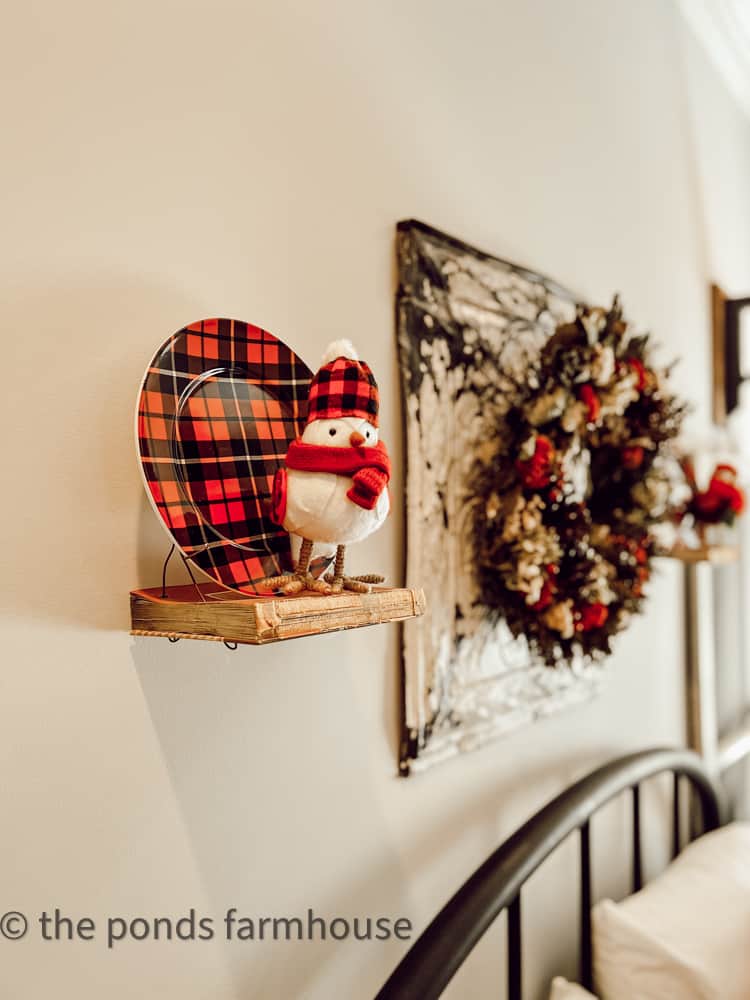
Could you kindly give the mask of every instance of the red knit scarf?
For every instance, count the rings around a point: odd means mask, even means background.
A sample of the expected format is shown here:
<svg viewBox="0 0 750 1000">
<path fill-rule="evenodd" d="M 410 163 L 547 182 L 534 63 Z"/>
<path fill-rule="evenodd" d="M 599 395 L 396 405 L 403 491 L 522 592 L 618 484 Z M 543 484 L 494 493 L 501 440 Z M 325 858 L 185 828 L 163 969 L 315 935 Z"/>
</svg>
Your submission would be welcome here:
<svg viewBox="0 0 750 1000">
<path fill-rule="evenodd" d="M 385 445 L 381 442 L 372 447 L 333 447 L 308 444 L 298 440 L 290 445 L 284 462 L 289 469 L 314 472 L 321 472 L 352 477 L 353 484 L 346 496 L 363 509 L 372 510 L 389 481 L 391 473 L 390 461 Z"/>
</svg>

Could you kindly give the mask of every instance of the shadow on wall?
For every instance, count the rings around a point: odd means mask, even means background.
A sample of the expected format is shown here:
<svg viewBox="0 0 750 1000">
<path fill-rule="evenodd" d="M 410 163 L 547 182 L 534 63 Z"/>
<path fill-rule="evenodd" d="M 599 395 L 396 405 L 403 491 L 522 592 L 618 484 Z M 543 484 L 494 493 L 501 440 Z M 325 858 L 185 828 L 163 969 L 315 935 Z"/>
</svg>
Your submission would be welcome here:
<svg viewBox="0 0 750 1000">
<path fill-rule="evenodd" d="M 140 480 L 134 449 L 134 410 L 140 378 L 156 346 L 184 321 L 202 313 L 202 307 L 179 290 L 125 277 L 119 282 L 87 280 L 85 284 L 53 286 L 7 293 L 1 306 L 4 329 L 17 331 L 11 359 L 14 377 L 3 388 L 12 432 L 7 437 L 4 460 L 23 487 L 13 499 L 12 530 L 3 542 L 7 589 L 2 605 L 17 615 L 98 629 L 122 629 L 128 626 L 127 592 L 140 581 L 158 580 L 169 542 L 149 507 Z M 139 548 L 136 581 L 136 542 Z"/>
<path fill-rule="evenodd" d="M 385 834 L 385 821 L 369 781 L 368 741 L 361 739 L 363 722 L 352 672 L 351 640 L 343 633 L 256 648 L 244 647 L 233 653 L 216 644 L 184 641 L 176 644 L 142 638 L 132 640 L 133 659 L 206 894 L 218 915 L 233 906 L 246 916 L 305 916 L 310 907 L 319 917 L 401 915 L 405 884 L 398 854 Z M 238 943 L 231 948 L 233 978 L 242 997 L 310 996 L 331 963 L 353 958 L 352 976 L 375 982 L 399 946 L 354 942 L 345 948 L 329 939 L 312 943 Z M 356 668 L 381 671 L 384 665 L 374 662 Z"/>
<path fill-rule="evenodd" d="M 379 801 L 363 726 L 371 724 L 353 676 L 358 669 L 388 670 L 388 663 L 357 664 L 353 639 L 346 632 L 230 652 L 215 644 L 134 639 L 133 659 L 207 897 L 218 916 L 232 906 L 246 916 L 306 916 L 309 907 L 322 917 L 406 916 L 413 921 L 415 938 L 432 914 L 414 894 L 415 886 L 428 886 L 433 896 L 436 874 L 463 843 L 461 875 L 431 907 L 439 905 L 510 831 L 502 816 L 518 816 L 520 802 L 528 806 L 530 788 L 550 788 L 549 766 L 503 786 L 502 798 L 485 794 L 457 812 L 449 812 L 426 832 L 408 828 L 418 810 L 404 799 L 403 842 L 397 842 Z M 333 982 L 339 995 L 373 996 L 408 945 L 405 941 L 342 943 L 330 940 L 309 943 L 269 942 L 228 945 L 233 981 L 242 997 L 293 996 L 311 1000 L 330 996 Z M 406 798 L 432 797 L 439 771 L 399 783 Z M 560 782 L 591 767 L 591 754 L 569 760 Z M 573 948 L 560 934 L 558 962 Z M 467 758 L 445 766 L 469 766 Z"/>
</svg>

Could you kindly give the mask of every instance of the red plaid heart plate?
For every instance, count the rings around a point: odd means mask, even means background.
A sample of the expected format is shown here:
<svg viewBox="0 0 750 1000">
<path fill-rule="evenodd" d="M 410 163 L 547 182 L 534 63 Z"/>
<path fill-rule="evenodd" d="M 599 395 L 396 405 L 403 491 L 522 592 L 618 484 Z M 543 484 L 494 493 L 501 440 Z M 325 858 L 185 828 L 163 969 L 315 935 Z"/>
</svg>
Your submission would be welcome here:
<svg viewBox="0 0 750 1000">
<path fill-rule="evenodd" d="M 305 421 L 311 372 L 302 360 L 274 335 L 258 327 L 232 319 L 207 319 L 182 328 L 160 347 L 146 371 L 138 400 L 137 445 L 146 486 L 153 505 L 176 545 L 188 559 L 222 586 L 252 594 L 261 578 L 289 570 L 291 563 L 289 536 L 267 518 L 274 473 Z"/>
</svg>

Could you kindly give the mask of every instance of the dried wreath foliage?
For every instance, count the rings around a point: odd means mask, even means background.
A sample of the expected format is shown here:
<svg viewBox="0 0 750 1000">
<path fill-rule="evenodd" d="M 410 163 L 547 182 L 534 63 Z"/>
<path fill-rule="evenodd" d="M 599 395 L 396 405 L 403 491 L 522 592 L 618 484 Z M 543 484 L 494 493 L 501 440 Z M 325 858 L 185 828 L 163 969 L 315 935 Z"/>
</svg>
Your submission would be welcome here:
<svg viewBox="0 0 750 1000">
<path fill-rule="evenodd" d="M 514 636 L 525 636 L 531 648 L 550 666 L 569 662 L 578 654 L 597 660 L 611 652 L 611 640 L 643 606 L 645 584 L 650 577 L 654 526 L 670 517 L 669 445 L 678 434 L 686 407 L 667 388 L 668 370 L 657 370 L 652 361 L 648 336 L 632 336 L 616 298 L 610 310 L 580 307 L 574 322 L 560 324 L 528 371 L 525 381 L 516 385 L 512 405 L 497 406 L 497 450 L 489 459 L 478 457 L 472 476 L 476 500 L 474 537 L 480 601 L 498 620 L 504 618 Z M 492 407 L 492 392 L 483 401 Z"/>
</svg>

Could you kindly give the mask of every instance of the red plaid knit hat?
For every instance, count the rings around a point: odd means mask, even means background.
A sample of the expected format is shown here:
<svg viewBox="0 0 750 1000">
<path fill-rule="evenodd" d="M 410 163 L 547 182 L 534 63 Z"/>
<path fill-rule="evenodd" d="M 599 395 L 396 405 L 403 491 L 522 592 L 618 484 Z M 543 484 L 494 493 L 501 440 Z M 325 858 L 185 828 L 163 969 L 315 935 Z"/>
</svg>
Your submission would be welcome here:
<svg viewBox="0 0 750 1000">
<path fill-rule="evenodd" d="M 340 340 L 332 343 L 325 352 L 320 368 L 313 378 L 310 385 L 307 423 L 320 419 L 336 419 L 346 416 L 355 416 L 369 421 L 374 427 L 378 427 L 379 393 L 378 386 L 368 365 L 359 360 L 351 341 Z"/>
</svg>

